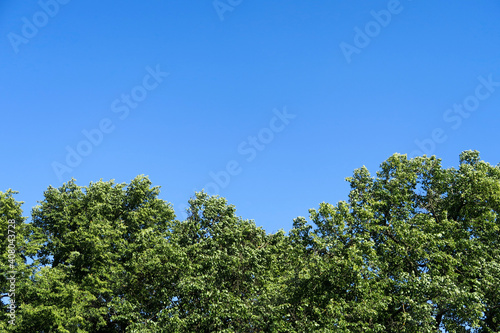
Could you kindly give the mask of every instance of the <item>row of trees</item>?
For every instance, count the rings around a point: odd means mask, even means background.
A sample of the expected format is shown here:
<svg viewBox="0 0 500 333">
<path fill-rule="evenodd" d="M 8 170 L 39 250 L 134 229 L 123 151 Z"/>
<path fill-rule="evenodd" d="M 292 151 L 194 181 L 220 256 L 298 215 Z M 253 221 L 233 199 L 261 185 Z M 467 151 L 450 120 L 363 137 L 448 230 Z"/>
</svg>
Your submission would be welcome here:
<svg viewBox="0 0 500 333">
<path fill-rule="evenodd" d="M 411 159 L 397 153 L 383 163 L 375 176 L 371 176 L 366 168 L 357 169 L 348 180 L 351 186 L 349 198 L 334 205 L 325 203 L 310 211 L 310 223 L 303 217 L 295 218 L 291 231 L 268 234 L 253 222 L 237 216 L 234 208 L 224 198 L 198 193 L 190 200 L 187 220 L 178 221 L 170 204 L 158 198 L 159 188 L 153 186 L 147 177 L 139 176 L 126 185 L 99 181 L 82 188 L 71 181 L 58 188 L 49 187 L 39 205 L 32 209 L 32 223 L 26 223 L 14 191 L 0 192 L 0 228 L 6 236 L 10 219 L 16 220 L 16 325 L 9 325 L 8 311 L 1 312 L 0 331 L 5 332 L 356 332 L 436 332 L 444 329 L 449 332 L 500 332 L 500 257 L 499 252 L 500 168 L 480 160 L 477 151 L 461 153 L 459 168 L 443 169 L 439 159 L 424 156 Z M 8 239 L 2 237 L 1 272 L 9 272 Z M 10 282 L 4 273 L 0 279 L 3 303 L 7 304 Z"/>
</svg>

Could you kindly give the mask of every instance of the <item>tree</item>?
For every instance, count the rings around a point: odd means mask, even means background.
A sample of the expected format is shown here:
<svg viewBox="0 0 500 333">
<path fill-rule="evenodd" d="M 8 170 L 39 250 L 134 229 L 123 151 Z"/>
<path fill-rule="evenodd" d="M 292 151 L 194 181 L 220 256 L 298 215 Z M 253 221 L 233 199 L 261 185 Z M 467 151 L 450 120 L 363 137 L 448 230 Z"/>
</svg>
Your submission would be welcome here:
<svg viewBox="0 0 500 333">
<path fill-rule="evenodd" d="M 56 189 L 51 187 L 44 193 L 44 199 L 41 204 L 33 209 L 33 228 L 32 239 L 43 239 L 43 244 L 37 254 L 44 267 L 35 273 L 31 287 L 23 292 L 23 315 L 20 326 L 23 331 L 64 332 L 124 332 L 130 324 L 147 320 L 158 315 L 163 308 L 163 300 L 151 298 L 151 285 L 139 283 L 142 273 L 137 271 L 136 259 L 141 258 L 143 266 L 148 266 L 159 258 L 143 256 L 151 247 L 151 239 L 162 239 L 168 237 L 168 232 L 175 216 L 170 205 L 157 197 L 160 189 L 151 186 L 149 179 L 139 175 L 129 185 L 98 181 L 86 187 L 77 186 L 73 180 Z"/>
<path fill-rule="evenodd" d="M 9 331 L 13 330 L 20 316 L 18 311 L 19 301 L 19 290 L 22 284 L 27 283 L 29 272 L 29 265 L 27 265 L 26 258 L 31 249 L 29 245 L 25 243 L 25 238 L 28 231 L 28 225 L 24 224 L 25 219 L 22 215 L 22 211 L 21 207 L 23 203 L 15 200 L 14 195 L 19 193 L 10 189 L 5 192 L 0 192 L 0 229 L 3 237 L 0 241 L 0 245 L 2 250 L 0 257 L 0 268 L 3 273 L 0 277 L 2 304 L 8 305 L 6 311 L 2 311 L 0 318 L 0 330 L 5 331 Z"/>
<path fill-rule="evenodd" d="M 364 167 L 358 169 L 347 179 L 351 187 L 348 199 L 334 204 L 324 203 L 309 211 L 310 223 L 303 217 L 296 218 L 289 233 L 267 234 L 252 221 L 237 216 L 235 207 L 223 198 L 200 192 L 190 199 L 187 220 L 178 221 L 170 204 L 158 198 L 159 191 L 145 176 L 138 176 L 127 185 L 100 181 L 85 187 L 77 186 L 73 180 L 56 189 L 49 186 L 40 204 L 32 210 L 32 224 L 23 223 L 21 203 L 16 201 L 12 190 L 0 194 L 0 225 L 6 237 L 9 229 L 16 229 L 15 254 L 4 251 L 1 257 L 2 270 L 16 267 L 16 326 L 8 325 L 7 313 L 3 313 L 0 330 L 20 332 L 331 332 L 500 332 L 500 167 L 481 161 L 476 150 L 461 153 L 458 168 L 443 168 L 439 159 L 425 156 L 408 159 L 405 155 L 395 154 L 382 163 L 375 177 Z M 3 275 L 0 282 L 5 300 L 10 283 Z M 3 238 L 2 247 L 8 249 L 8 237 Z"/>
<path fill-rule="evenodd" d="M 199 192 L 189 201 L 188 220 L 177 223 L 174 227 L 172 241 L 182 249 L 182 271 L 175 286 L 175 300 L 170 308 L 165 310 L 159 324 L 168 332 L 191 332 L 195 331 L 214 332 L 259 332 L 270 331 L 273 324 L 273 312 L 274 308 L 272 283 L 275 278 L 272 276 L 276 244 L 284 237 L 282 233 L 268 236 L 262 228 L 256 227 L 253 221 L 241 219 L 235 215 L 235 208 L 222 197 L 209 197 L 205 192 Z"/>
<path fill-rule="evenodd" d="M 395 154 L 383 163 L 376 177 L 372 177 L 366 168 L 357 169 L 349 180 L 351 187 L 348 202 L 341 202 L 336 206 L 321 204 L 319 210 L 311 210 L 311 218 L 316 226 L 314 230 L 303 221 L 297 221 L 290 236 L 302 247 L 302 257 L 308 274 L 296 277 L 295 299 L 301 299 L 301 312 L 310 315 L 298 319 L 323 329 L 342 328 L 347 331 L 420 332 L 434 332 L 442 327 L 450 332 L 478 331 L 483 332 L 499 332 L 500 260 L 498 242 L 499 238 L 500 168 L 479 160 L 478 151 L 467 151 L 460 155 L 460 169 L 442 169 L 440 159 L 425 156 L 408 160 L 406 155 Z M 323 314 L 326 310 L 334 319 L 326 323 Z M 333 302 L 330 307 L 324 305 L 327 299 Z M 329 280 L 322 276 L 333 276 Z M 330 266 L 330 258 L 335 258 Z"/>
</svg>

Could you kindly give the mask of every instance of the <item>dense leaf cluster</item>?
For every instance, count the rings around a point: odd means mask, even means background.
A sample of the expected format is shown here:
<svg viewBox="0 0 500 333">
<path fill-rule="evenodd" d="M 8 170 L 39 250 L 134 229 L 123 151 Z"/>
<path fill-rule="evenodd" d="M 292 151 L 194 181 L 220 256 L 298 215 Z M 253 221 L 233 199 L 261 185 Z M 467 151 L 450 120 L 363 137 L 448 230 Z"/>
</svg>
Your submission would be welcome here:
<svg viewBox="0 0 500 333">
<path fill-rule="evenodd" d="M 190 200 L 187 220 L 176 220 L 172 206 L 159 198 L 159 187 L 153 187 L 148 177 L 139 176 L 126 185 L 100 181 L 82 188 L 71 181 L 58 188 L 49 187 L 39 205 L 32 209 L 32 223 L 24 223 L 20 202 L 15 201 L 13 191 L 0 192 L 0 225 L 3 235 L 7 235 L 8 220 L 16 219 L 16 325 L 10 325 L 6 310 L 0 314 L 0 332 L 349 332 L 500 332 L 500 168 L 480 160 L 477 151 L 461 153 L 459 168 L 443 169 L 439 158 L 423 156 L 410 159 L 397 153 L 382 164 L 375 177 L 364 167 L 356 170 L 348 180 L 351 186 L 349 199 L 333 205 L 324 202 L 310 212 L 310 223 L 303 217 L 295 218 L 291 231 L 268 234 L 251 220 L 241 219 L 224 198 L 198 193 Z M 2 272 L 10 271 L 6 236 L 0 240 Z M 4 273 L 0 277 L 3 307 L 7 309 L 9 281 Z"/>
</svg>

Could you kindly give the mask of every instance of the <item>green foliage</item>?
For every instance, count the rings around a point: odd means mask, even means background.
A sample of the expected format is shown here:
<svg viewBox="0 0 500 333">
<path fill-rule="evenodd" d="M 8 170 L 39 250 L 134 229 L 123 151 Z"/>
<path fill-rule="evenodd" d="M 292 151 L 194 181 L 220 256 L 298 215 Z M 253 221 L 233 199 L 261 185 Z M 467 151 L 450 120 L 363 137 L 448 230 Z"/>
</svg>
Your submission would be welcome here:
<svg viewBox="0 0 500 333">
<path fill-rule="evenodd" d="M 127 185 L 100 181 L 81 188 L 73 180 L 56 189 L 49 186 L 40 204 L 32 210 L 32 223 L 25 224 L 20 202 L 15 201 L 13 191 L 0 192 L 0 226 L 7 237 L 9 220 L 16 219 L 16 326 L 8 325 L 7 312 L 1 314 L 0 331 L 31 332 L 378 332 L 500 332 L 500 255 L 499 251 L 500 165 L 494 166 L 481 160 L 476 150 L 461 153 L 459 168 L 444 169 L 439 158 L 423 156 L 410 159 L 397 153 L 384 162 L 374 177 L 364 166 L 347 179 L 351 187 L 348 199 L 335 205 L 324 203 L 309 211 L 310 221 L 303 217 L 295 218 L 291 231 L 268 234 L 251 220 L 243 220 L 224 198 L 198 193 L 189 201 L 188 218 L 183 221 L 176 220 L 172 206 L 158 197 L 159 191 L 145 176 L 138 176 Z M 0 278 L 3 300 L 6 304 L 9 282 L 4 274 Z M 9 271 L 9 259 L 5 249 L 1 256 L 2 272 Z M 1 242 L 4 249 L 9 245 L 5 236 Z"/>
</svg>

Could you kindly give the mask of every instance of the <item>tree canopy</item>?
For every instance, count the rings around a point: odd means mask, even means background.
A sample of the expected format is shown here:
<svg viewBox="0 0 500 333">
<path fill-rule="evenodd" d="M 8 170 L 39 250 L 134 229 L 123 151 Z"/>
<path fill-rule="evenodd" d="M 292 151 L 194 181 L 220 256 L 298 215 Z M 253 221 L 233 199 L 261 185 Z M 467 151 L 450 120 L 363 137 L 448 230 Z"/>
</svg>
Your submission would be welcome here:
<svg viewBox="0 0 500 333">
<path fill-rule="evenodd" d="M 309 211 L 309 218 L 297 217 L 289 231 L 268 234 L 253 221 L 237 216 L 235 207 L 221 197 L 199 192 L 190 198 L 187 219 L 177 220 L 171 204 L 159 198 L 160 189 L 144 176 L 138 176 L 128 184 L 101 181 L 78 187 L 74 179 L 57 188 L 49 187 L 38 205 L 31 210 L 31 223 L 25 223 L 21 203 L 15 200 L 16 191 L 0 192 L 0 227 L 3 233 L 0 265 L 4 273 L 0 278 L 4 310 L 0 316 L 0 331 L 9 332 L 362 332 L 500 332 L 500 164 L 495 166 L 481 160 L 478 151 L 464 151 L 460 156 L 458 168 L 443 168 L 439 158 L 425 156 L 408 159 L 406 155 L 395 154 L 382 163 L 373 177 L 365 167 L 357 169 L 347 180 L 351 188 L 348 198 L 335 204 L 323 203 Z M 15 299 L 15 325 L 10 325 L 8 302 Z M 11 282 L 8 272 L 15 269 L 15 297 L 9 297 Z M 15 228 L 15 242 L 8 238 L 9 230 Z M 8 252 L 9 239 L 15 246 L 15 253 Z"/>
</svg>

